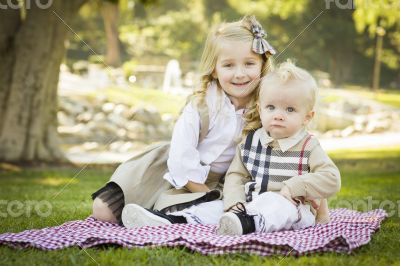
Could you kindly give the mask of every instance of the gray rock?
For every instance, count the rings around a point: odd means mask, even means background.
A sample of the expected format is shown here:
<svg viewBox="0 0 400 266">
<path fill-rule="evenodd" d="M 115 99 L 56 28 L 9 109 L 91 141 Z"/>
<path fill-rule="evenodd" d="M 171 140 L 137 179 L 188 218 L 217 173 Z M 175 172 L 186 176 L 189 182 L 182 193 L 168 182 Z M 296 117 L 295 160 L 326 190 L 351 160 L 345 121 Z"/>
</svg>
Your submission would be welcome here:
<svg viewBox="0 0 400 266">
<path fill-rule="evenodd" d="M 81 123 L 80 123 L 73 126 L 59 126 L 58 129 L 60 136 L 69 136 L 73 135 L 75 137 L 86 138 L 90 136 L 91 135 L 91 131 L 88 127 Z"/>
<path fill-rule="evenodd" d="M 130 139 L 140 140 L 145 139 L 147 134 L 146 130 L 146 126 L 141 122 L 137 121 L 128 121 L 126 125 L 127 133 L 127 137 Z"/>
<path fill-rule="evenodd" d="M 102 106 L 102 110 L 104 113 L 109 114 L 109 113 L 113 112 L 114 108 L 115 108 L 115 104 L 111 102 L 106 102 L 108 103 L 104 103 Z"/>
<path fill-rule="evenodd" d="M 156 127 L 157 126 L 155 126 L 151 124 L 149 124 L 148 126 L 147 124 L 146 130 L 147 134 L 147 138 L 148 140 L 153 139 L 159 139 L 160 135 Z"/>
<path fill-rule="evenodd" d="M 162 122 L 161 116 L 160 116 L 159 112 L 153 109 L 149 109 L 139 108 L 132 111 L 131 110 L 132 116 L 129 118 L 133 120 L 142 122 L 146 124 L 158 124 Z"/>
<path fill-rule="evenodd" d="M 91 130 L 93 131 L 101 133 L 103 133 L 106 135 L 114 136 L 117 135 L 118 128 L 116 125 L 109 123 L 96 123 L 94 128 Z"/>
<path fill-rule="evenodd" d="M 67 115 L 64 111 L 58 111 L 57 115 L 58 119 L 58 122 L 60 126 L 72 126 L 76 123 L 72 116 Z"/>
<path fill-rule="evenodd" d="M 127 117 L 129 113 L 128 114 L 129 109 L 126 105 L 122 104 L 117 104 L 114 109 L 113 112 L 116 115 L 123 116 L 123 117 L 128 119 L 128 117 Z"/>
<path fill-rule="evenodd" d="M 85 151 L 89 151 L 98 150 L 100 145 L 96 142 L 87 142 L 83 143 L 82 147 Z"/>
<path fill-rule="evenodd" d="M 109 113 L 107 116 L 108 121 L 115 125 L 119 127 L 125 127 L 128 121 L 121 115 L 120 115 L 113 113 Z"/>
<path fill-rule="evenodd" d="M 64 97 L 60 97 L 59 106 L 59 110 L 63 111 L 67 114 L 72 115 L 77 115 L 85 111 L 84 105 L 78 102 L 71 99 L 68 99 Z"/>
<path fill-rule="evenodd" d="M 104 113 L 100 112 L 98 113 L 96 113 L 93 118 L 93 121 L 98 122 L 103 122 L 107 121 L 106 115 Z"/>
<path fill-rule="evenodd" d="M 93 112 L 87 111 L 82 113 L 77 116 L 77 121 L 83 123 L 87 123 L 93 119 Z"/>
<path fill-rule="evenodd" d="M 127 130 L 123 128 L 119 128 L 117 131 L 117 136 L 122 139 L 127 139 Z"/>
</svg>

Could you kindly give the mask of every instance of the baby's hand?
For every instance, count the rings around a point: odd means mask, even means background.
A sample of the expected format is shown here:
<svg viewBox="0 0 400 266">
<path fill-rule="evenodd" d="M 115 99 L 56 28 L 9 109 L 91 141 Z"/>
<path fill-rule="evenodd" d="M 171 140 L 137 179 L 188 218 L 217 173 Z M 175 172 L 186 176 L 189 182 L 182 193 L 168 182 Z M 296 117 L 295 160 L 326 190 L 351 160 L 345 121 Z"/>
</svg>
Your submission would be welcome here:
<svg viewBox="0 0 400 266">
<path fill-rule="evenodd" d="M 297 204 L 293 199 L 291 195 L 290 191 L 288 187 L 284 185 L 280 191 L 279 193 L 284 197 L 294 204 L 295 205 L 297 206 Z"/>
<path fill-rule="evenodd" d="M 320 201 L 318 200 L 311 200 L 309 201 L 312 207 L 316 210 L 318 210 L 320 206 Z"/>
</svg>

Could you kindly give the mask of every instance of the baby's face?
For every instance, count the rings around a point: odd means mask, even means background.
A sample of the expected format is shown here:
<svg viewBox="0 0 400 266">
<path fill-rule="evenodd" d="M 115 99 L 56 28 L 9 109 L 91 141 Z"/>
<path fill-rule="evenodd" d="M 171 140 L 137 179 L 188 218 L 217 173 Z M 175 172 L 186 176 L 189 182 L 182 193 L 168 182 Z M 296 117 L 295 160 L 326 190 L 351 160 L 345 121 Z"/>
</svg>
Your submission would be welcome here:
<svg viewBox="0 0 400 266">
<path fill-rule="evenodd" d="M 275 139 L 280 139 L 289 137 L 293 135 L 310 122 L 315 112 L 310 110 L 310 106 L 309 99 L 310 91 L 297 81 L 291 81 L 285 84 L 271 86 L 271 84 L 262 87 L 258 106 L 263 128 Z"/>
</svg>

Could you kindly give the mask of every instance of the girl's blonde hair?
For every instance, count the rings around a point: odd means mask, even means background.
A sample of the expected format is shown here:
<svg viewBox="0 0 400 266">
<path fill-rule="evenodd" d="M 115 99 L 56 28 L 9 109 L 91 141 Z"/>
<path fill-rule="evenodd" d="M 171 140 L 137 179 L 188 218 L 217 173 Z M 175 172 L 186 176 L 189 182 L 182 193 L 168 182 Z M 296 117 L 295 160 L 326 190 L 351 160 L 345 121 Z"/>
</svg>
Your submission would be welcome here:
<svg viewBox="0 0 400 266">
<path fill-rule="evenodd" d="M 308 110 L 310 111 L 314 109 L 315 104 L 317 96 L 317 84 L 314 78 L 305 70 L 297 66 L 289 60 L 282 63 L 275 69 L 266 74 L 261 80 L 259 86 L 257 101 L 257 103 L 260 97 L 268 97 L 268 95 L 263 95 L 263 91 L 267 88 L 273 86 L 281 86 L 294 81 L 299 82 L 299 89 L 303 89 L 307 90 L 308 94 Z M 261 127 L 261 123 L 260 116 L 257 109 L 256 111 L 257 113 L 247 121 L 248 123 L 247 127 L 243 131 L 243 135 L 247 135 L 250 131 L 255 130 Z"/>
<path fill-rule="evenodd" d="M 192 99 L 196 97 L 199 104 L 205 104 L 205 101 L 204 101 L 209 84 L 214 80 L 213 74 L 215 69 L 218 56 L 220 50 L 220 46 L 223 41 L 247 41 L 252 42 L 255 36 L 252 32 L 252 25 L 258 23 L 254 16 L 246 16 L 239 21 L 227 23 L 222 23 L 216 26 L 210 31 L 206 40 L 200 63 L 200 82 L 199 89 L 195 91 L 191 97 Z M 270 67 L 270 55 L 266 53 L 261 55 L 263 62 L 261 73 L 261 77 L 266 74 Z M 258 85 L 256 89 L 253 93 L 253 99 L 248 103 L 249 113 L 252 108 L 256 108 L 255 103 L 256 103 L 255 98 L 258 93 Z"/>
</svg>

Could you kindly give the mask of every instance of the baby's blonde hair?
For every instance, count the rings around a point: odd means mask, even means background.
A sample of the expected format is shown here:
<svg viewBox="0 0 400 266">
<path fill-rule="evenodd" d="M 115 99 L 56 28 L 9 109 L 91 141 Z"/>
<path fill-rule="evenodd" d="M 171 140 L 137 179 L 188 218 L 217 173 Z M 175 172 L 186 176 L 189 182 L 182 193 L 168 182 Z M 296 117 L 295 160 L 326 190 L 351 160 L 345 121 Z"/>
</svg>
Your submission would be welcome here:
<svg viewBox="0 0 400 266">
<path fill-rule="evenodd" d="M 314 109 L 316 101 L 318 88 L 315 80 L 310 73 L 303 69 L 297 66 L 289 60 L 282 63 L 275 69 L 266 74 L 260 81 L 259 90 L 257 99 L 257 103 L 261 97 L 268 97 L 268 95 L 263 95 L 263 91 L 267 88 L 275 86 L 281 86 L 289 83 L 295 81 L 299 83 L 299 89 L 306 89 L 308 92 L 308 107 L 307 105 L 308 111 L 312 111 Z M 247 135 L 251 131 L 259 128 L 262 126 L 258 110 L 256 110 L 257 113 L 252 117 L 247 120 L 247 125 L 243 131 L 243 135 Z"/>
<path fill-rule="evenodd" d="M 200 84 L 198 90 L 196 90 L 190 98 L 199 97 L 198 102 L 205 105 L 204 101 L 209 84 L 214 80 L 213 74 L 215 70 L 217 60 L 221 44 L 224 41 L 239 41 L 252 42 L 254 38 L 254 35 L 251 30 L 251 25 L 257 22 L 254 16 L 245 16 L 244 18 L 236 22 L 222 23 L 212 28 L 207 37 L 200 63 Z M 269 53 L 262 54 L 263 65 L 262 63 L 261 77 L 265 75 L 270 68 L 270 64 Z M 258 85 L 257 88 L 252 94 L 253 98 L 248 104 L 249 111 L 256 108 L 255 101 L 256 96 L 258 93 Z"/>
</svg>

